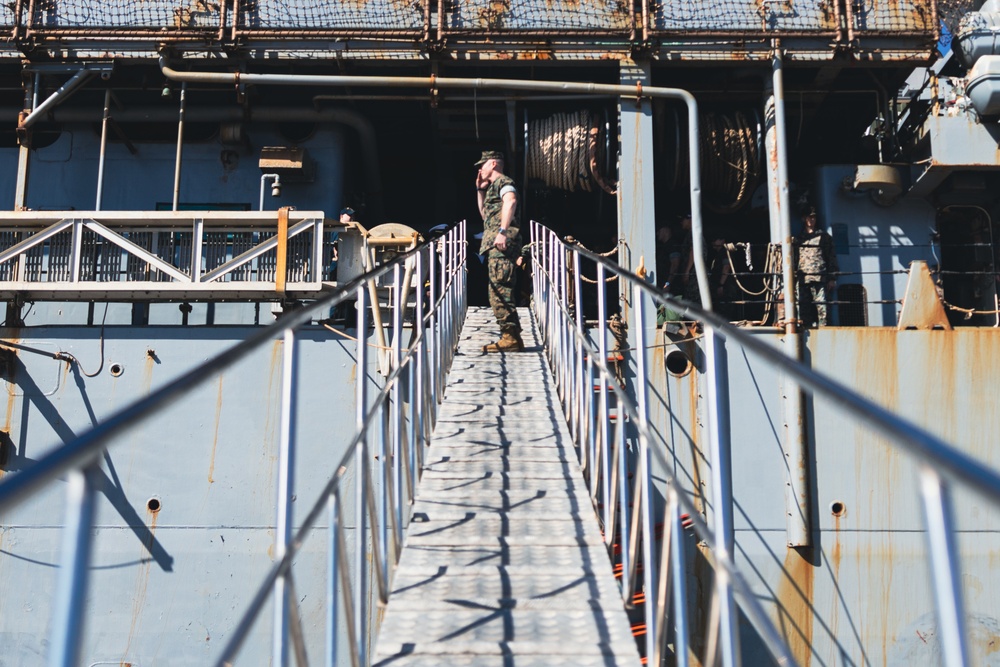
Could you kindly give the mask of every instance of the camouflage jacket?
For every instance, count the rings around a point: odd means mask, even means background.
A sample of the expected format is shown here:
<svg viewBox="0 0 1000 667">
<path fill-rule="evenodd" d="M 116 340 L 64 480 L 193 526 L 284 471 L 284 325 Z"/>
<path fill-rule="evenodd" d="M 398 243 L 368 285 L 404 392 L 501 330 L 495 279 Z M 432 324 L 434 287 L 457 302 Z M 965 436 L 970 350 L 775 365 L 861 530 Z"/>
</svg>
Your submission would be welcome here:
<svg viewBox="0 0 1000 667">
<path fill-rule="evenodd" d="M 486 256 L 494 247 L 494 240 L 501 225 L 502 203 L 501 190 L 508 185 L 514 188 L 514 180 L 503 174 L 488 186 L 484 199 L 484 231 L 479 253 Z M 514 260 L 520 253 L 522 242 L 519 227 L 520 202 L 519 201 L 507 231 L 507 250 L 501 253 Z M 502 252 L 496 249 L 497 254 Z"/>
<path fill-rule="evenodd" d="M 834 278 L 834 274 L 839 272 L 837 257 L 833 247 L 832 237 L 824 231 L 818 230 L 811 233 L 804 232 L 794 240 L 797 253 L 797 267 L 799 274 L 799 280 L 806 283 L 816 283 L 825 282 Z"/>
</svg>

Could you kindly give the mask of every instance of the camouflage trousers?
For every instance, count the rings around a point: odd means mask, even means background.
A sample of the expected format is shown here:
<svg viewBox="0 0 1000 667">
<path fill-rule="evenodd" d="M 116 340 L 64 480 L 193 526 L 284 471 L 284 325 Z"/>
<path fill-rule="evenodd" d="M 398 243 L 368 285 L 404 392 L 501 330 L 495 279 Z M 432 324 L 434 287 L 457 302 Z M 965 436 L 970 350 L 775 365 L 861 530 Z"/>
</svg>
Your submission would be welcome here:
<svg viewBox="0 0 1000 667">
<path fill-rule="evenodd" d="M 508 257 L 496 251 L 491 251 L 487 259 L 488 281 L 488 298 L 501 332 L 521 332 L 521 327 L 514 298 L 517 275 L 515 263 Z"/>
<path fill-rule="evenodd" d="M 826 283 L 820 282 L 800 282 L 798 291 L 799 319 L 802 320 L 804 326 L 825 326 L 829 324 L 828 316 Z"/>
</svg>

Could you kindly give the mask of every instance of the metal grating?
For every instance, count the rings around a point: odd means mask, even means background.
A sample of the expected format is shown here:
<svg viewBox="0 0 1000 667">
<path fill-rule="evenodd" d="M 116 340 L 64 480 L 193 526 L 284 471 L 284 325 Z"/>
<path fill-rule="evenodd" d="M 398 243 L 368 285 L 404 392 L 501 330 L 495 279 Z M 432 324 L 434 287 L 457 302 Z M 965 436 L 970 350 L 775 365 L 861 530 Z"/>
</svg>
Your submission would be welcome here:
<svg viewBox="0 0 1000 667">
<path fill-rule="evenodd" d="M 506 31 L 533 31 L 542 30 L 566 32 L 586 30 L 595 31 L 620 32 L 630 29 L 632 22 L 629 9 L 632 0 L 456 0 L 448 4 L 450 9 L 447 19 L 447 29 L 499 32 Z"/>
<path fill-rule="evenodd" d="M 32 18 L 32 28 L 38 29 L 55 28 L 218 28 L 221 20 L 221 0 L 58 0 L 46 0 L 36 3 Z"/>
<path fill-rule="evenodd" d="M 238 14 L 238 27 L 242 29 L 289 30 L 359 29 L 370 30 L 421 30 L 424 24 L 424 3 L 431 0 L 321 0 L 240 0 Z"/>
</svg>

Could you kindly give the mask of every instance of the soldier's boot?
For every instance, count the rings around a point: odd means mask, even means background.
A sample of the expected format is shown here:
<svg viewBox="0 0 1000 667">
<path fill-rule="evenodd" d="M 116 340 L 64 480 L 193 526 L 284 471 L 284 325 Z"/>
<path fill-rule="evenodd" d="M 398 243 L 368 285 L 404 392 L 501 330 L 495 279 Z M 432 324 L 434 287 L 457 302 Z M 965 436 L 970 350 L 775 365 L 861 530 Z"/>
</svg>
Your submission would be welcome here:
<svg viewBox="0 0 1000 667">
<path fill-rule="evenodd" d="M 485 345 L 482 350 L 485 352 L 518 352 L 524 350 L 524 345 L 519 332 L 515 331 L 504 331 L 499 341 Z"/>
</svg>

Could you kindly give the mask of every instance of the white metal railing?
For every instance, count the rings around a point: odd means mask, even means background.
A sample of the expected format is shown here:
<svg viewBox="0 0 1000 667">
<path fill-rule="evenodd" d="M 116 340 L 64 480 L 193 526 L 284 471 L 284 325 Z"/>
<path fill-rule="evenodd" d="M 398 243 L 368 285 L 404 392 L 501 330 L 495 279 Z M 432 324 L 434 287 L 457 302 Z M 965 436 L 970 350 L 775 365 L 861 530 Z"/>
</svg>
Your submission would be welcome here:
<svg viewBox="0 0 1000 667">
<path fill-rule="evenodd" d="M 725 443 L 729 443 L 728 376 L 725 345 L 727 338 L 771 364 L 802 387 L 880 433 L 917 462 L 944 664 L 953 667 L 968 665 L 967 638 L 950 490 L 955 484 L 975 491 L 1000 506 L 1000 476 L 950 445 L 829 378 L 786 356 L 783 352 L 734 327 L 714 313 L 673 298 L 628 271 L 576 245 L 566 244 L 552 231 L 534 221 L 531 226 L 535 312 L 539 318 L 564 411 L 586 475 L 591 497 L 599 505 L 606 544 L 620 543 L 623 570 L 622 597 L 628 605 L 639 587 L 645 592 L 646 652 L 651 665 L 660 665 L 671 635 L 678 664 L 687 664 L 691 628 L 686 600 L 685 555 L 681 539 L 681 515 L 686 514 L 699 538 L 711 548 L 714 567 L 711 619 L 703 664 L 715 664 L 718 657 L 726 667 L 741 664 L 735 600 L 779 664 L 796 664 L 786 644 L 735 565 L 733 547 L 731 455 Z M 654 458 L 664 472 L 671 469 L 663 451 L 668 444 L 649 423 L 648 394 L 649 373 L 645 361 L 646 301 L 667 307 L 705 326 L 706 415 L 712 477 L 712 527 L 706 524 L 676 480 L 667 479 L 663 515 L 664 534 L 660 555 L 655 552 L 654 517 L 656 506 L 651 467 Z M 603 285 L 607 276 L 617 276 L 630 300 L 630 327 L 635 337 L 635 397 L 620 386 L 607 363 L 608 310 L 605 289 L 597 289 L 597 328 L 585 330 L 582 309 L 581 261 L 596 268 L 596 285 Z M 630 470 L 626 431 L 635 429 L 635 471 Z M 629 472 L 635 473 L 634 491 L 627 483 Z M 612 397 L 617 414 L 611 431 Z M 642 582 L 636 579 L 642 562 Z"/>
<path fill-rule="evenodd" d="M 6 477 L 0 485 L 0 512 L 65 476 L 67 480 L 67 509 L 58 586 L 51 627 L 48 665 L 76 666 L 83 632 L 91 546 L 95 485 L 102 452 L 124 431 L 142 427 L 144 421 L 277 337 L 284 337 L 277 481 L 275 562 L 232 632 L 215 665 L 231 664 L 268 600 L 273 600 L 274 622 L 272 665 L 287 665 L 290 648 L 301 662 L 305 644 L 294 591 L 293 560 L 325 511 L 329 521 L 327 610 L 325 664 L 335 666 L 343 653 L 355 667 L 368 664 L 367 647 L 372 604 L 387 602 L 391 575 L 402 547 L 407 508 L 414 495 L 425 446 L 429 439 L 466 310 L 467 229 L 464 222 L 452 226 L 444 235 L 362 275 L 316 302 L 290 313 L 236 345 L 120 411 L 72 441 L 55 449 L 24 472 Z M 297 332 L 316 315 L 351 297 L 357 299 L 357 409 L 354 434 L 342 459 L 328 470 L 328 481 L 293 535 L 291 522 L 296 448 Z M 415 300 L 412 335 L 408 344 L 402 344 L 403 289 L 394 289 L 392 369 L 378 393 L 369 397 L 366 378 L 369 292 L 374 281 L 391 274 L 394 287 L 402 287 L 405 275 L 427 276 L 428 293 Z M 355 486 L 357 544 L 353 554 L 347 553 L 341 492 L 342 480 L 350 474 Z M 371 595 L 365 532 L 370 532 L 377 595 Z M 338 639 L 338 618 L 344 616 L 350 646 L 344 649 Z M 370 464 L 373 449 L 377 453 L 375 471 Z"/>
<path fill-rule="evenodd" d="M 228 212 L 224 211 L 174 212 L 99 211 L 58 213 L 31 211 L 7 214 L 0 222 L 0 297 L 16 293 L 33 298 L 73 298 L 97 293 L 112 297 L 139 292 L 151 298 L 201 294 L 205 299 L 223 291 L 246 295 L 276 291 L 315 292 L 321 289 L 329 250 L 324 244 L 324 212 L 283 209 L 279 211 Z"/>
</svg>

